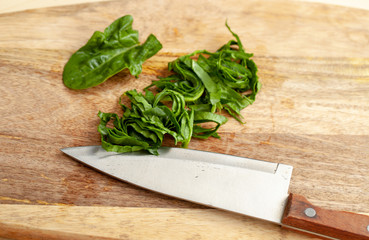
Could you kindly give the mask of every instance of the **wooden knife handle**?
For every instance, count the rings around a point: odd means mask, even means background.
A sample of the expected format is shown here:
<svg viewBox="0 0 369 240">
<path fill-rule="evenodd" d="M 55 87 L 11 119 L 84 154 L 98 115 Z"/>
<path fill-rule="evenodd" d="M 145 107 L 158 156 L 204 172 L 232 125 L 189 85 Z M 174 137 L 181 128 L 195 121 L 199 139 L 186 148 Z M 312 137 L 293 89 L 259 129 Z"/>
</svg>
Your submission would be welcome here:
<svg viewBox="0 0 369 240">
<path fill-rule="evenodd" d="M 282 220 L 282 224 L 286 227 L 291 227 L 296 230 L 305 231 L 324 235 L 320 237 L 327 236 L 344 240 L 369 240 L 369 216 L 348 212 L 323 209 L 313 205 L 304 197 L 300 195 L 290 194 L 288 201 Z"/>
</svg>

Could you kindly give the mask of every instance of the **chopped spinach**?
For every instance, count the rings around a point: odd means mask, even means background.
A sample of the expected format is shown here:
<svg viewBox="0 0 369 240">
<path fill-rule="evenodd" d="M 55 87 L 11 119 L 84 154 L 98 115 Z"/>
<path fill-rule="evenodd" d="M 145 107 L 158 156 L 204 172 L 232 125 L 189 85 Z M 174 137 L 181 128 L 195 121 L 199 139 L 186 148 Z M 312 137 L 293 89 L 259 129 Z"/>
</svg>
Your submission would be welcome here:
<svg viewBox="0 0 369 240">
<path fill-rule="evenodd" d="M 183 95 L 177 92 L 167 89 L 154 96 L 151 91 L 146 91 L 145 95 L 139 93 L 135 90 L 128 91 L 123 95 L 128 97 L 131 103 L 130 107 L 120 103 L 125 114 L 121 117 L 114 113 L 107 113 L 99 112 L 100 122 L 98 130 L 101 135 L 102 146 L 106 151 L 123 152 L 129 152 L 142 150 L 146 150 L 152 154 L 158 155 L 157 149 L 162 145 L 163 137 L 167 134 L 173 137 L 176 145 L 180 141 L 183 147 L 187 147 L 192 137 L 197 137 L 205 139 L 211 136 L 217 136 L 216 131 L 219 127 L 227 121 L 226 117 L 210 112 L 200 112 L 185 108 L 185 101 Z M 198 125 L 205 122 L 214 122 L 218 125 L 212 129 L 204 128 Z M 171 109 L 163 103 L 168 98 L 172 100 Z M 107 123 L 113 119 L 113 127 L 108 127 Z"/>
<path fill-rule="evenodd" d="M 226 23 L 228 29 L 235 38 L 235 40 L 231 40 L 213 53 L 206 50 L 199 50 L 187 55 L 181 57 L 168 64 L 168 68 L 175 73 L 168 77 L 162 78 L 152 83 L 148 88 L 155 86 L 161 89 L 170 89 L 178 92 L 183 95 L 188 106 L 195 110 L 200 109 L 212 112 L 213 113 L 217 110 L 225 109 L 237 120 L 242 122 L 242 117 L 240 111 L 255 101 L 255 97 L 262 85 L 258 80 L 257 71 L 257 66 L 251 58 L 253 54 L 245 52 L 243 45 L 238 35 L 234 33 Z"/>
<path fill-rule="evenodd" d="M 231 40 L 213 53 L 204 50 L 200 50 L 181 57 L 169 63 L 168 68 L 175 73 L 165 78 L 161 78 L 145 88 L 146 95 L 139 93 L 135 90 L 127 91 L 124 95 L 130 99 L 131 107 L 121 104 L 124 114 L 120 117 L 113 113 L 105 113 L 99 112 L 100 122 L 98 129 L 101 135 L 102 147 L 108 151 L 123 152 L 146 150 L 153 154 L 158 154 L 157 150 L 162 144 L 163 139 L 166 134 L 172 136 L 176 143 L 181 142 L 182 147 L 187 147 L 192 137 L 204 139 L 211 137 L 219 137 L 217 131 L 221 125 L 225 124 L 228 119 L 224 116 L 214 113 L 218 110 L 225 109 L 237 120 L 242 122 L 242 117 L 240 111 L 255 101 L 255 97 L 261 86 L 258 80 L 256 63 L 250 59 L 254 54 L 246 53 L 238 35 L 234 33 L 226 22 L 226 26 L 236 40 Z M 148 89 L 154 86 L 160 91 L 156 95 Z M 115 127 L 111 128 L 106 126 L 111 119 Z M 212 127 L 204 127 L 203 124 L 210 122 Z M 170 108 L 163 102 L 169 102 Z"/>
</svg>

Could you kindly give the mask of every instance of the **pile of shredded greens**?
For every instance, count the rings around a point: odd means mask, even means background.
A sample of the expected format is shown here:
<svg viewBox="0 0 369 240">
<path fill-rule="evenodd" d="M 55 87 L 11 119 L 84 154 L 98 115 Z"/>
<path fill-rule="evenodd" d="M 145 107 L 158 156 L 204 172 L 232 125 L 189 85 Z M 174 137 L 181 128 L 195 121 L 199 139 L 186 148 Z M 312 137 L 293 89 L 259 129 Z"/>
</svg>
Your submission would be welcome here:
<svg viewBox="0 0 369 240">
<path fill-rule="evenodd" d="M 231 40 L 213 53 L 203 50 L 196 51 L 190 54 L 183 56 L 168 64 L 168 69 L 174 72 L 170 77 L 160 78 L 145 89 L 146 95 L 139 93 L 135 90 L 127 91 L 124 95 L 128 96 L 131 102 L 130 107 L 121 104 L 124 113 L 122 117 L 118 117 L 117 114 L 98 112 L 101 120 L 98 130 L 101 135 L 102 147 L 108 151 L 121 152 L 128 152 L 142 150 L 146 150 L 153 154 L 158 154 L 157 149 L 161 146 L 165 134 L 172 136 L 176 143 L 181 142 L 181 147 L 187 147 L 192 137 L 206 139 L 210 137 L 219 137 L 217 131 L 219 127 L 227 122 L 227 117 L 214 113 L 218 110 L 224 109 L 238 121 L 243 122 L 240 111 L 255 101 L 255 97 L 261 86 L 257 76 L 257 66 L 251 58 L 254 54 L 246 53 L 238 35 L 231 31 L 230 27 L 225 24 L 236 40 Z M 203 128 L 200 123 L 214 122 L 216 126 L 209 128 Z M 107 123 L 114 118 L 114 128 L 108 128 Z M 157 87 L 158 94 L 154 96 L 153 92 L 149 90 L 153 86 Z M 162 102 L 171 101 L 171 109 Z"/>
<path fill-rule="evenodd" d="M 119 101 L 124 113 L 120 118 L 117 114 L 99 112 L 100 123 L 97 130 L 101 135 L 102 146 L 106 151 L 127 152 L 145 150 L 157 156 L 157 150 L 161 147 L 165 135 L 173 136 L 176 145 L 180 142 L 182 147 L 187 147 L 192 137 L 204 139 L 211 137 L 220 138 L 216 131 L 229 120 L 224 116 L 216 113 L 224 109 L 239 122 L 244 123 L 240 111 L 254 102 L 261 85 L 257 76 L 257 66 L 251 58 L 253 54 L 246 52 L 239 38 L 226 23 L 226 26 L 235 39 L 229 41 L 213 53 L 206 50 L 199 50 L 179 58 L 168 64 L 168 69 L 174 73 L 170 76 L 161 78 L 145 88 L 145 94 L 132 90 L 125 92 L 122 97 L 128 97 L 130 101 L 130 107 Z M 96 31 L 87 44 L 74 54 L 64 68 L 63 77 L 66 86 L 75 89 L 82 89 L 96 86 L 124 68 L 128 68 L 132 74 L 137 77 L 141 72 L 143 62 L 155 54 L 163 47 L 154 35 L 150 35 L 144 44 L 139 45 L 137 31 L 132 29 L 133 18 L 128 15 L 114 21 L 103 33 Z M 203 123 L 211 122 L 210 127 L 204 127 Z M 150 88 L 155 88 L 156 96 Z M 107 126 L 112 120 L 113 126 Z"/>
<path fill-rule="evenodd" d="M 245 52 L 242 43 L 237 35 L 230 28 L 226 22 L 227 29 L 232 33 L 236 40 L 231 40 L 214 53 L 209 52 L 205 50 L 199 50 L 187 55 L 183 56 L 168 64 L 169 69 L 176 73 L 153 83 L 149 87 L 154 85 L 161 89 L 171 89 L 183 95 L 188 106 L 193 110 L 210 112 L 214 113 L 217 110 L 225 109 L 238 121 L 242 122 L 240 111 L 255 101 L 255 97 L 261 87 L 260 83 L 257 76 L 257 66 L 251 58 L 253 54 Z M 197 55 L 197 60 L 192 58 Z"/>
<path fill-rule="evenodd" d="M 158 155 L 157 150 L 162 144 L 165 133 L 171 135 L 174 139 L 176 144 L 181 141 L 183 147 L 187 147 L 192 137 L 207 138 L 211 136 L 218 137 L 216 132 L 219 127 L 227 121 L 226 117 L 214 113 L 203 111 L 197 111 L 186 108 L 186 103 L 183 95 L 173 90 L 166 89 L 155 95 L 150 90 L 144 95 L 134 90 L 127 91 L 124 95 L 128 96 L 131 102 L 130 108 L 121 103 L 122 108 L 124 112 L 123 116 L 121 117 L 114 113 L 105 113 L 99 112 L 98 115 L 101 120 L 98 129 L 101 135 L 102 146 L 106 151 L 123 152 L 129 152 L 142 150 L 146 150 L 153 154 Z M 197 125 L 204 122 L 212 122 L 217 123 L 215 127 L 207 129 Z M 162 103 L 164 98 L 170 98 L 172 102 L 172 109 Z M 107 123 L 111 120 L 113 120 L 114 128 L 107 127 Z"/>
</svg>

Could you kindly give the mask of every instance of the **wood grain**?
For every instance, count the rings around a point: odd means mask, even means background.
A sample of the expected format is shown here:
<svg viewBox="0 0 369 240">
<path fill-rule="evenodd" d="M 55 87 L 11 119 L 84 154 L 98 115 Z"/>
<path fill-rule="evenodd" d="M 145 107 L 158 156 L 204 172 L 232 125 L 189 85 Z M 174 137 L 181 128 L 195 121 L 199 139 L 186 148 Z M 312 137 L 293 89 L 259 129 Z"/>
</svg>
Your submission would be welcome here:
<svg viewBox="0 0 369 240">
<path fill-rule="evenodd" d="M 94 207 L 88 206 L 45 206 L 25 205 L 21 206 L 4 204 L 0 206 L 0 235 L 25 240 L 32 239 L 65 240 L 74 239 L 78 240 L 93 239 L 120 239 L 129 240 L 133 239 L 142 240 L 146 239 L 165 240 L 211 239 L 215 240 L 228 239 L 262 239 L 269 240 L 280 239 L 293 240 L 298 239 L 305 240 L 312 239 L 287 230 L 282 230 L 276 225 L 262 221 L 213 209 L 194 209 L 160 208 L 155 209 L 149 208 Z"/>
<path fill-rule="evenodd" d="M 0 13 L 8 13 L 12 12 L 28 10 L 33 9 L 48 7 L 62 6 L 75 4 L 82 3 L 96 2 L 109 1 L 107 0 L 55 0 L 51 1 L 45 0 L 35 0 L 31 2 L 26 0 L 15 0 L 11 1 L 2 1 L 1 4 L 0 9 Z M 364 9 L 366 6 L 364 3 L 362 6 Z"/>
<path fill-rule="evenodd" d="M 282 219 L 282 224 L 286 227 L 293 227 L 295 230 L 300 229 L 304 232 L 314 233 L 333 238 L 344 240 L 350 240 L 354 239 L 359 240 L 369 240 L 369 216 L 349 212 L 325 209 L 313 205 L 303 196 L 294 194 L 290 194 L 288 200 L 287 206 Z"/>
<path fill-rule="evenodd" d="M 59 149 L 64 147 L 99 144 L 99 138 L 96 128 L 98 121 L 96 114 L 99 110 L 120 112 L 117 100 L 124 91 L 135 88 L 141 89 L 159 76 L 167 75 L 166 65 L 170 61 L 183 54 L 199 49 L 215 50 L 232 37 L 224 26 L 225 18 L 234 31 L 239 34 L 249 52 L 253 52 L 263 87 L 255 103 L 242 112 L 247 122 L 244 126 L 231 119 L 220 130 L 221 139 L 193 140 L 188 147 L 195 149 L 207 150 L 294 165 L 290 191 L 308 197 L 313 204 L 329 209 L 369 213 L 369 147 L 369 93 L 369 16 L 368 11 L 313 3 L 299 3 L 286 1 L 161 1 L 154 5 L 148 0 L 141 1 L 138 8 L 136 1 L 120 1 L 78 5 L 34 10 L 0 15 L 0 45 L 0 177 L 0 204 L 103 206 L 154 208 L 203 208 L 197 205 L 157 194 L 117 181 L 83 166 L 61 153 Z M 159 53 L 144 64 L 143 72 L 138 80 L 130 76 L 124 71 L 97 87 L 81 91 L 68 90 L 62 83 L 63 67 L 70 55 L 86 42 L 95 30 L 102 30 L 114 20 L 124 14 L 133 14 L 135 27 L 143 40 L 151 33 L 156 35 L 164 47 Z M 269 234 L 283 234 L 279 228 L 273 228 Z M 173 145 L 171 139 L 166 139 L 165 145 Z"/>
</svg>

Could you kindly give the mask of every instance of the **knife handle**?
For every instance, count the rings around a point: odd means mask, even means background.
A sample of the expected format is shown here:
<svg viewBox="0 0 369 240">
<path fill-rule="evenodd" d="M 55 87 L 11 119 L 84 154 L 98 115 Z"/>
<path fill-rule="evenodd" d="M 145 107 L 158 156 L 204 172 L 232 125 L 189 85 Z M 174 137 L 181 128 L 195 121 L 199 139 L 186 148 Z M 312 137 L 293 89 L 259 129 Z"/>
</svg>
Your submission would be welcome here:
<svg viewBox="0 0 369 240">
<path fill-rule="evenodd" d="M 369 240 L 369 216 L 349 212 L 324 209 L 313 205 L 303 196 L 294 194 L 290 194 L 288 200 L 282 220 L 282 224 L 286 227 L 291 227 L 295 230 L 323 235 L 320 238 L 327 239 L 323 236 L 327 236 L 344 240 Z"/>
</svg>

